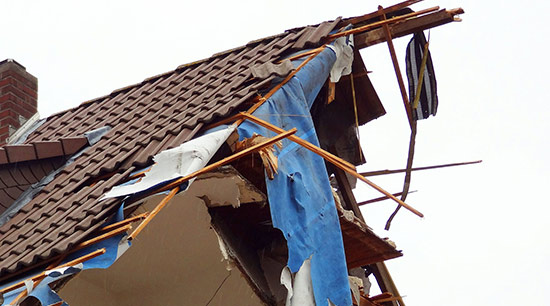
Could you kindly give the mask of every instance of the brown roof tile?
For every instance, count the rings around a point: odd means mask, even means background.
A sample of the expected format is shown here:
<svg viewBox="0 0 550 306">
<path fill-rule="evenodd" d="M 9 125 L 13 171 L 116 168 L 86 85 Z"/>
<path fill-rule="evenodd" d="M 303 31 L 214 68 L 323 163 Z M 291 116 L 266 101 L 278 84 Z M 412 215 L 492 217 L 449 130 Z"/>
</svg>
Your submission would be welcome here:
<svg viewBox="0 0 550 306">
<path fill-rule="evenodd" d="M 22 145 L 10 145 L 4 146 L 5 151 L 7 154 L 9 162 L 12 163 L 37 159 L 35 151 L 34 146 L 29 144 L 24 144 Z"/>
<path fill-rule="evenodd" d="M 58 141 L 42 141 L 30 142 L 26 144 L 9 145 L 4 145 L 0 150 L 0 215 L 13 204 L 25 190 L 33 184 L 38 182 L 49 173 L 63 165 L 65 156 L 72 155 L 85 146 L 88 142 L 87 138 L 83 136 L 76 137 L 62 138 Z"/>
<path fill-rule="evenodd" d="M 25 161 L 9 164 L 4 164 L 0 166 L 0 214 L 2 214 L 7 208 L 11 206 L 28 187 L 37 182 L 52 171 L 64 164 L 65 160 L 63 155 L 55 157 L 38 160 Z"/>
<path fill-rule="evenodd" d="M 97 201 L 103 194 L 126 177 L 133 171 L 150 163 L 152 156 L 165 149 L 176 146 L 192 138 L 203 126 L 216 118 L 228 115 L 269 85 L 276 75 L 270 74 L 263 79 L 253 78 L 250 72 L 251 67 L 280 60 L 298 48 L 296 44 L 315 45 L 333 29 L 337 22 L 329 22 L 322 25 L 288 31 L 282 34 L 251 42 L 244 46 L 214 55 L 207 59 L 181 66 L 173 71 L 149 78 L 140 83 L 119 89 L 106 96 L 83 103 L 79 106 L 51 116 L 39 128 L 29 135 L 27 143 L 34 143 L 41 147 L 47 147 L 43 142 L 65 139 L 62 143 L 65 150 L 71 146 L 66 143 L 70 137 L 78 137 L 91 130 L 110 125 L 111 130 L 96 143 L 83 152 L 73 163 L 67 166 L 25 206 L 20 211 L 14 218 L 0 227 L 0 278 L 11 274 L 66 250 L 82 240 L 100 226 L 116 209 L 121 203 L 115 199 Z M 116 173 L 110 177 L 99 179 L 106 173 Z M 85 183 L 96 180 L 96 184 L 90 185 Z"/>
</svg>

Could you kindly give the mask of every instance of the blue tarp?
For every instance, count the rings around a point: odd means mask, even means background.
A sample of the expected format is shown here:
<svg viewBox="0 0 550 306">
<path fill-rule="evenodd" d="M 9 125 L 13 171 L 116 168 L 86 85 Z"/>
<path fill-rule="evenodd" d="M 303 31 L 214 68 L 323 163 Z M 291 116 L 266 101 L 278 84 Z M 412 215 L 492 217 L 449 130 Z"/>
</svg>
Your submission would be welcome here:
<svg viewBox="0 0 550 306">
<path fill-rule="evenodd" d="M 279 171 L 273 180 L 266 179 L 267 188 L 273 225 L 282 231 L 287 241 L 289 252 L 288 265 L 292 272 L 297 272 L 304 261 L 312 255 L 311 264 L 311 273 L 316 305 L 321 306 L 327 305 L 327 299 L 339 306 L 347 306 L 352 304 L 348 279 L 348 275 L 340 226 L 328 176 L 322 157 L 284 138 L 282 151 L 277 149 Z M 327 78 L 336 58 L 335 52 L 327 48 L 306 65 L 289 81 L 252 114 L 286 130 L 297 127 L 297 136 L 319 146 L 319 144 L 310 112 L 310 108 Z M 275 134 L 246 120 L 238 129 L 241 140 L 252 136 L 254 132 L 267 137 Z"/>
</svg>

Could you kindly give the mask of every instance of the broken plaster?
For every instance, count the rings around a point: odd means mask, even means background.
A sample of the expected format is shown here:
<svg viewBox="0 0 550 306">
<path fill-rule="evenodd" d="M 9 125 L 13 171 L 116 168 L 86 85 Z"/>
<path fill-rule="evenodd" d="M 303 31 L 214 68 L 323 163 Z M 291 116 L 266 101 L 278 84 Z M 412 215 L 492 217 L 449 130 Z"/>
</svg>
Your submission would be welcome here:
<svg viewBox="0 0 550 306">
<path fill-rule="evenodd" d="M 204 174 L 197 178 L 187 193 L 203 200 L 208 207 L 231 206 L 237 209 L 243 203 L 266 203 L 266 196 L 236 170 L 231 166 L 224 166 L 217 171 Z"/>
</svg>

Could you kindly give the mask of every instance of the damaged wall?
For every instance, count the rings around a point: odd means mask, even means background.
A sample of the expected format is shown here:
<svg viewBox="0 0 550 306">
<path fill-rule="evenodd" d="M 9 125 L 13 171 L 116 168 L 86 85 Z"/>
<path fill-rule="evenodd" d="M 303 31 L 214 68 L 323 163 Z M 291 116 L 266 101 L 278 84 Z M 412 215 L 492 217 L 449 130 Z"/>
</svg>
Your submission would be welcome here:
<svg viewBox="0 0 550 306">
<path fill-rule="evenodd" d="M 144 230 L 124 255 L 107 270 L 87 270 L 79 274 L 60 291 L 60 295 L 71 305 L 81 306 L 106 305 L 207 305 L 264 305 L 252 290 L 238 269 L 227 270 L 228 263 L 223 261 L 217 237 L 210 225 L 210 217 L 202 200 L 190 195 L 180 194 L 169 203 Z M 159 195 L 147 202 L 144 206 L 149 210 L 161 200 Z M 144 213 L 143 206 L 136 213 Z"/>
</svg>

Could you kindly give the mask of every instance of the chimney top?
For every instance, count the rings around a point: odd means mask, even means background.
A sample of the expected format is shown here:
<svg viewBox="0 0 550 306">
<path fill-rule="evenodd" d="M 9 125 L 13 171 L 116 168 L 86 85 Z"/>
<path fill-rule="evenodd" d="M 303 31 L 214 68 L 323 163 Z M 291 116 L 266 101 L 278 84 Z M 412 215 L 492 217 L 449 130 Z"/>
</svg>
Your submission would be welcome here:
<svg viewBox="0 0 550 306">
<path fill-rule="evenodd" d="M 7 140 L 13 135 L 31 118 L 37 118 L 37 80 L 34 76 L 27 72 L 25 67 L 12 59 L 7 59 L 0 62 L 0 146 L 6 144 Z"/>
<path fill-rule="evenodd" d="M 13 59 L 9 58 L 7 59 L 6 59 L 0 62 L 0 66 L 1 66 L 7 63 L 13 63 L 15 64 L 24 70 L 26 70 L 26 68 L 22 65 Z"/>
</svg>

